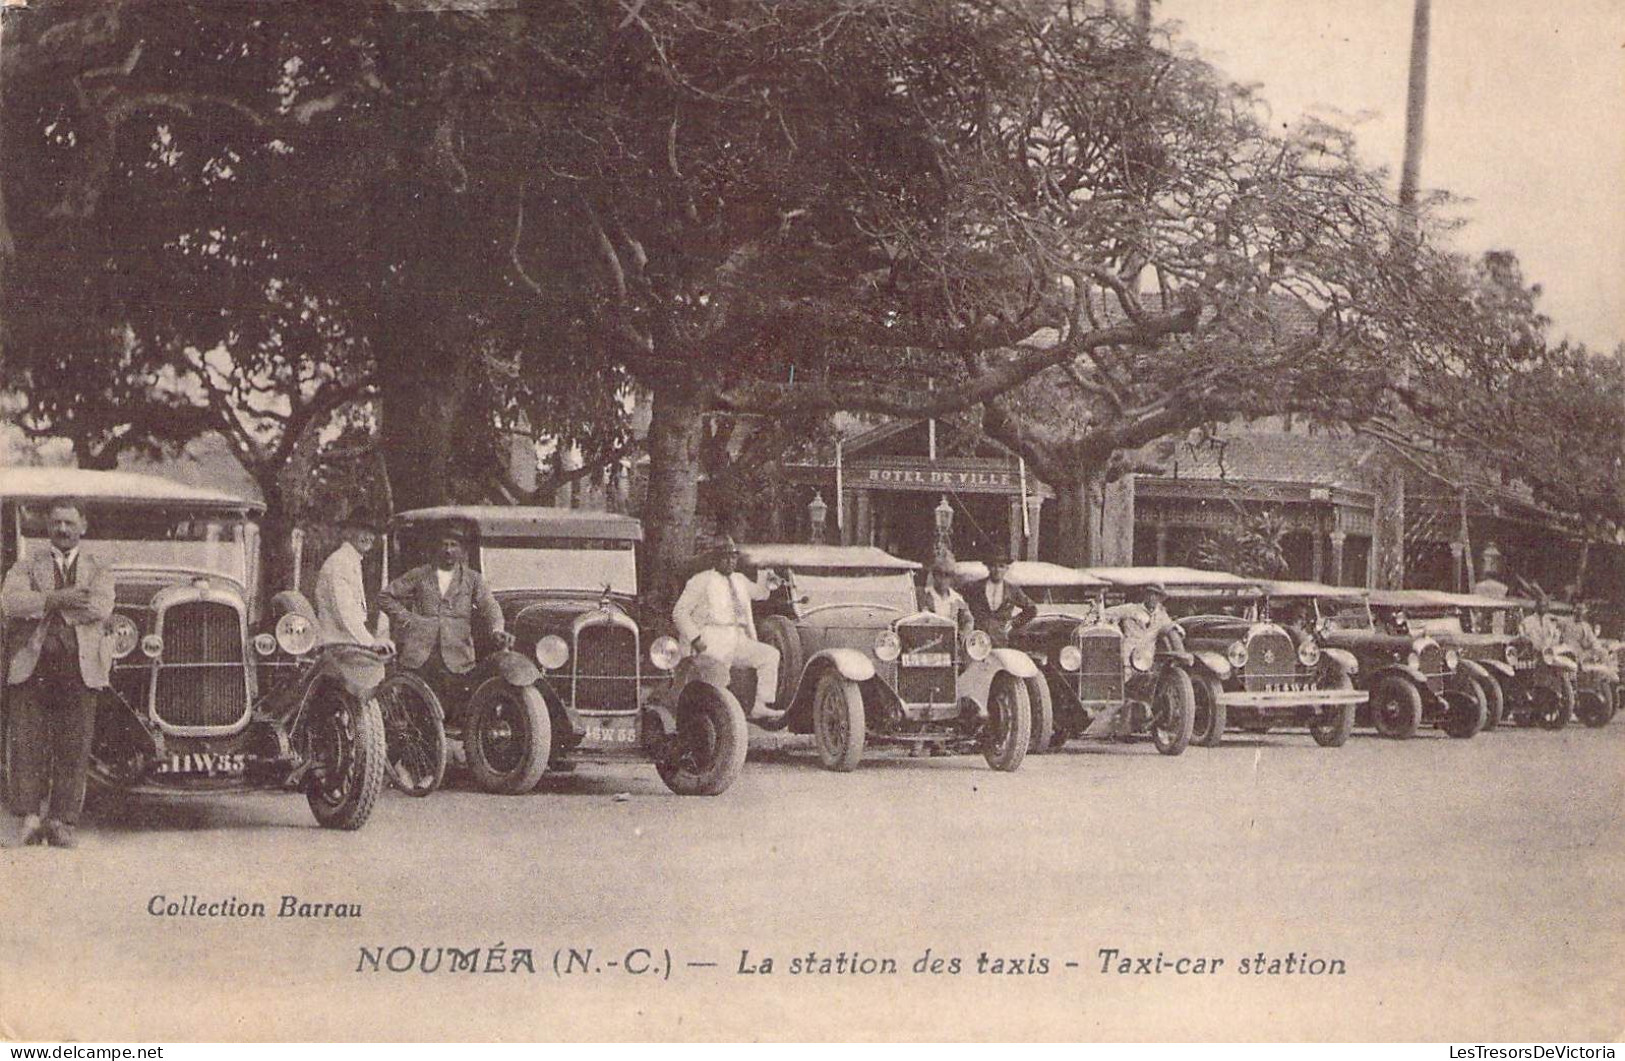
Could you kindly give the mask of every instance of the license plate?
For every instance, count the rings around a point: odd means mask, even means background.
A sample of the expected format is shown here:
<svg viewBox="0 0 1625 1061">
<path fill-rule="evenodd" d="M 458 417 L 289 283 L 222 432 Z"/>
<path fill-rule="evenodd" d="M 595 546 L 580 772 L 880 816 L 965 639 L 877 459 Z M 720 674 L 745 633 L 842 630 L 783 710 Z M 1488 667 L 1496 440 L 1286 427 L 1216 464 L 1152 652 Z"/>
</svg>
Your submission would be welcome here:
<svg viewBox="0 0 1625 1061">
<path fill-rule="evenodd" d="M 1265 684 L 1265 689 L 1270 692 L 1293 693 L 1309 691 L 1309 687 L 1306 683 L 1290 682 L 1273 682 Z"/>
<path fill-rule="evenodd" d="M 952 665 L 952 658 L 950 653 L 944 652 L 909 652 L 902 654 L 900 661 L 901 665 L 907 667 L 948 667 Z"/>
<path fill-rule="evenodd" d="M 597 745 L 627 745 L 636 744 L 638 737 L 637 730 L 630 726 L 607 726 L 589 725 L 586 729 L 585 743 Z"/>
</svg>

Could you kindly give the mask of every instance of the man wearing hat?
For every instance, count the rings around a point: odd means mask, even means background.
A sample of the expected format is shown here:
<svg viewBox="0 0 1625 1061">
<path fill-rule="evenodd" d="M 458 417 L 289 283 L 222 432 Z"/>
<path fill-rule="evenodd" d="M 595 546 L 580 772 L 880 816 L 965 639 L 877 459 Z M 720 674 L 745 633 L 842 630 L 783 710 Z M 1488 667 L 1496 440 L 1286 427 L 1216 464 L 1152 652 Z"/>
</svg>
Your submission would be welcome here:
<svg viewBox="0 0 1625 1061">
<path fill-rule="evenodd" d="M 317 615 L 317 631 L 322 645 L 351 644 L 366 647 L 384 647 L 388 639 L 376 637 L 367 628 L 367 605 L 362 567 L 363 559 L 376 545 L 378 535 L 372 524 L 361 516 L 353 514 L 341 523 L 342 541 L 323 563 L 316 580 L 313 601 Z"/>
<path fill-rule="evenodd" d="M 1177 626 L 1163 605 L 1169 593 L 1162 583 L 1150 583 L 1140 588 L 1139 600 L 1107 609 L 1107 618 L 1118 622 L 1124 634 L 1123 648 L 1126 659 L 1137 646 L 1149 642 L 1154 646 L 1158 637 L 1165 631 Z"/>
<path fill-rule="evenodd" d="M 758 586 L 736 570 L 740 554 L 732 537 L 725 538 L 712 555 L 711 566 L 690 577 L 674 607 L 673 619 L 682 640 L 695 654 L 708 656 L 728 666 L 746 666 L 756 671 L 756 693 L 748 718 L 754 721 L 777 720 L 784 712 L 773 707 L 777 698 L 780 658 L 778 649 L 758 640 L 750 601 L 766 599 L 774 586 L 768 583 Z"/>
<path fill-rule="evenodd" d="M 1008 581 L 1006 577 L 1011 561 L 1007 555 L 995 551 L 984 560 L 989 571 L 986 579 L 969 587 L 965 595 L 976 628 L 988 633 L 996 646 L 1006 645 L 1011 630 L 1025 624 L 1037 615 L 1037 606 L 1021 588 Z"/>
<path fill-rule="evenodd" d="M 399 644 L 400 665 L 418 672 L 435 688 L 443 688 L 441 681 L 473 670 L 476 660 L 473 632 L 473 616 L 476 611 L 500 648 L 510 648 L 514 638 L 506 631 L 501 609 L 481 574 L 466 565 L 467 530 L 458 524 L 448 524 L 442 531 L 434 561 L 411 570 L 392 582 L 380 595 L 380 606 Z"/>
<path fill-rule="evenodd" d="M 955 574 L 952 563 L 946 559 L 939 557 L 929 566 L 926 585 L 920 590 L 920 606 L 922 610 L 954 621 L 961 637 L 967 636 L 976 626 L 967 601 L 953 586 Z"/>
<path fill-rule="evenodd" d="M 1533 590 L 1534 611 L 1523 620 L 1521 627 L 1522 634 L 1529 639 L 1535 649 L 1542 652 L 1549 648 L 1555 648 L 1563 642 L 1563 635 L 1554 616 L 1549 613 L 1550 604 L 1548 595 L 1538 585 Z"/>
</svg>

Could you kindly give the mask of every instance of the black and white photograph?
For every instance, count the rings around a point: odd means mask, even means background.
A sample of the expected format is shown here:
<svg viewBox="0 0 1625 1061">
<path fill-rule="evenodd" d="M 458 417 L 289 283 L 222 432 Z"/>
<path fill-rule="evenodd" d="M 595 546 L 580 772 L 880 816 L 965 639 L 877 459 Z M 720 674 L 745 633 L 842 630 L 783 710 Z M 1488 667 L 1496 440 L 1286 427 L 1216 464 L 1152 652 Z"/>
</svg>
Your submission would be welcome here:
<svg viewBox="0 0 1625 1061">
<path fill-rule="evenodd" d="M 1625 2 L 1497 0 L 2 0 L 0 44 L 0 1039 L 11 1043 L 592 1042 L 1612 1043 L 1625 1029 L 1625 531 Z"/>
</svg>

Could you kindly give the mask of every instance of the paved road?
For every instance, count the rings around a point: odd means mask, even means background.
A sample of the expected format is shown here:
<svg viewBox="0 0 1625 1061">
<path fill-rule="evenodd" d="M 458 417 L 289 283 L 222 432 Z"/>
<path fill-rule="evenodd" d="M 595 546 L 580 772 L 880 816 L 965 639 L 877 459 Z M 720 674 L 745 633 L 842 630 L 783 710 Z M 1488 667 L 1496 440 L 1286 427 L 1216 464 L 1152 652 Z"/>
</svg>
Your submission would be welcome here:
<svg viewBox="0 0 1625 1061">
<path fill-rule="evenodd" d="M 1001 776 L 974 759 L 875 759 L 850 776 L 828 775 L 796 747 L 754 752 L 742 781 L 717 800 L 669 797 L 649 766 L 585 769 L 544 792 L 509 799 L 450 789 L 420 802 L 390 793 L 357 835 L 316 830 L 298 796 L 140 805 L 89 830 L 80 851 L 1 850 L 0 1001 L 11 1035 L 94 1038 L 259 1037 L 838 1037 L 864 1031 L 887 1037 L 1244 1038 L 1446 1038 L 1456 1041 L 1617 1039 L 1625 1029 L 1625 724 L 1604 731 L 1499 732 L 1461 743 L 1430 734 L 1403 744 L 1358 737 L 1342 750 L 1320 750 L 1305 736 L 1271 734 L 1164 759 L 1145 746 L 1076 745 Z M 465 973 L 387 972 L 392 947 L 481 949 L 482 967 L 497 944 L 535 951 L 536 974 Z M 148 904 L 187 897 L 266 903 L 267 918 L 153 917 Z M 1225 959 L 1217 973 L 1102 973 L 1102 949 L 1144 957 Z M 281 896 L 362 905 L 360 920 L 278 918 Z M 1257 956 L 1343 963 L 1343 976 L 1240 972 Z M 820 971 L 841 954 L 897 962 L 897 974 Z M 591 951 L 590 974 L 554 975 L 555 950 Z M 961 959 L 959 974 L 911 971 L 928 946 L 933 957 Z M 356 971 L 365 949 L 384 956 L 380 971 Z M 991 973 L 994 959 L 1023 961 L 1024 974 Z"/>
</svg>

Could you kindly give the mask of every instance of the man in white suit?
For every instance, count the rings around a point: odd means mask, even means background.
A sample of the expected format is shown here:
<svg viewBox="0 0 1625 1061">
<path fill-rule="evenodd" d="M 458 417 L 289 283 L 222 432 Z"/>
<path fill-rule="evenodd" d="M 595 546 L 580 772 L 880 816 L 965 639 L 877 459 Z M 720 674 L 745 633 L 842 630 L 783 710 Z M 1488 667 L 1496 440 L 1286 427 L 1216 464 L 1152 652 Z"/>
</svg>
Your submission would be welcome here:
<svg viewBox="0 0 1625 1061">
<path fill-rule="evenodd" d="M 317 626 L 322 645 L 351 644 L 380 649 L 388 644 L 387 637 L 374 635 L 367 627 L 367 607 L 362 562 L 377 542 L 377 532 L 371 524 L 361 517 L 352 515 L 341 524 L 342 542 L 328 557 L 320 569 L 315 585 L 313 602 L 317 613 Z"/>
<path fill-rule="evenodd" d="M 98 695 L 108 684 L 113 651 L 107 633 L 114 606 L 115 586 L 112 567 L 79 547 L 87 525 L 80 505 L 61 499 L 49 507 L 48 522 L 50 549 L 33 551 L 8 570 L 0 590 L 0 604 L 12 649 L 7 668 L 7 695 L 16 774 L 14 790 L 24 843 L 70 848 L 76 846 L 74 830 L 83 807 Z M 48 818 L 41 823 L 41 804 L 49 802 Z"/>
<path fill-rule="evenodd" d="M 756 672 L 756 694 L 749 716 L 754 721 L 775 720 L 784 713 L 772 707 L 777 695 L 780 654 L 776 648 L 758 641 L 750 601 L 766 599 L 772 587 L 756 585 L 736 570 L 740 554 L 733 540 L 728 537 L 714 555 L 713 566 L 690 577 L 674 608 L 673 619 L 682 639 L 696 654 L 709 656 L 729 666 L 747 666 Z"/>
</svg>

